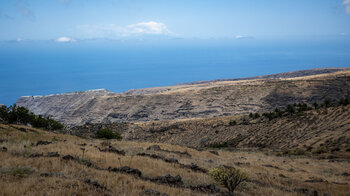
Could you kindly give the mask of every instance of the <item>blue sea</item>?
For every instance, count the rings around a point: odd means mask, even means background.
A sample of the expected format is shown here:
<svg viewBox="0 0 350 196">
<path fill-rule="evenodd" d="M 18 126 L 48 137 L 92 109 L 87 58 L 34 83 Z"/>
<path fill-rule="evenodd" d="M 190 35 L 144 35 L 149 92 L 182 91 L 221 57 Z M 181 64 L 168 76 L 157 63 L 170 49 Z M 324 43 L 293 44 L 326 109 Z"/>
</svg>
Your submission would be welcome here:
<svg viewBox="0 0 350 196">
<path fill-rule="evenodd" d="M 166 86 L 181 83 L 204 80 L 222 79 L 255 76 L 297 70 L 330 67 L 341 67 L 350 66 L 350 41 L 338 40 L 298 40 L 278 41 L 249 39 L 245 40 L 217 40 L 176 39 L 159 41 L 131 40 L 122 41 L 112 40 L 88 40 L 71 43 L 58 43 L 51 41 L 46 41 L 0 42 L 0 104 L 11 105 L 21 96 L 30 95 L 44 95 L 104 88 L 114 92 L 122 92 L 132 89 L 160 86 Z"/>
</svg>

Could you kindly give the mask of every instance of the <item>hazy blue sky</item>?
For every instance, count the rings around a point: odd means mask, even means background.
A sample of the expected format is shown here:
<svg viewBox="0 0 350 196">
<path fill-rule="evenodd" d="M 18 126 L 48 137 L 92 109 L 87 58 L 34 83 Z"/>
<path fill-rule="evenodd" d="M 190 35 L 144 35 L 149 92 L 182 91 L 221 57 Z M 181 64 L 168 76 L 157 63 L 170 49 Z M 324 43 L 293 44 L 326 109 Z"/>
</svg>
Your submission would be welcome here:
<svg viewBox="0 0 350 196">
<path fill-rule="evenodd" d="M 249 37 L 260 38 L 279 38 L 286 39 L 293 38 L 332 37 L 336 36 L 343 37 L 350 37 L 350 0 L 224 0 L 1 0 L 0 5 L 0 40 L 19 40 L 23 39 L 46 40 L 53 40 L 66 42 L 89 38 L 105 38 L 118 39 L 132 36 L 149 35 L 163 35 L 188 38 L 245 38 Z"/>
</svg>

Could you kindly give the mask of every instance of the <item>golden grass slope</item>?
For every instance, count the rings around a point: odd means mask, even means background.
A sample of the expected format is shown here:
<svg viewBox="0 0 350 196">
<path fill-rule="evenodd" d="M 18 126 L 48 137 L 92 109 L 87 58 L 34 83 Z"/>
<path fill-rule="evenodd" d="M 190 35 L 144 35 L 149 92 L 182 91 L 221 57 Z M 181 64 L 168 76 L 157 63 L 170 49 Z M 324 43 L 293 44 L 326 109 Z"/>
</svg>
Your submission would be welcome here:
<svg viewBox="0 0 350 196">
<path fill-rule="evenodd" d="M 260 117 L 255 119 L 251 118 L 247 115 L 242 115 L 219 117 L 204 119 L 196 119 L 176 120 L 128 123 L 86 125 L 72 129 L 70 133 L 85 136 L 93 136 L 96 131 L 102 127 L 121 133 L 126 140 L 162 143 L 166 143 L 197 148 L 202 148 L 212 144 L 222 144 L 226 142 L 228 147 L 235 148 L 260 148 L 277 151 L 281 151 L 297 149 L 301 149 L 310 153 L 315 150 L 323 146 L 327 151 L 334 151 L 333 156 L 342 157 L 346 155 L 340 154 L 348 147 L 350 147 L 350 105 L 326 108 L 321 108 L 303 112 L 290 116 L 289 115 L 273 119 L 271 121 L 264 117 Z M 232 124 L 233 120 L 237 124 Z"/>
<path fill-rule="evenodd" d="M 203 193 L 182 187 L 174 187 L 142 180 L 131 175 L 110 172 L 81 164 L 76 161 L 63 160 L 61 156 L 68 155 L 83 157 L 81 148 L 85 148 L 84 158 L 100 168 L 127 166 L 139 169 L 145 177 L 153 177 L 168 174 L 181 176 L 185 185 L 196 185 L 206 183 L 214 183 L 205 173 L 197 172 L 181 167 L 177 164 L 167 163 L 161 160 L 138 156 L 135 154 L 142 152 L 161 155 L 170 158 L 175 158 L 185 164 L 194 163 L 201 167 L 208 169 L 221 165 L 226 165 L 240 168 L 248 173 L 251 180 L 236 191 L 241 195 L 304 195 L 301 193 L 317 191 L 321 196 L 325 193 L 332 195 L 346 195 L 350 194 L 349 162 L 345 161 L 339 162 L 330 162 L 326 159 L 320 160 L 304 157 L 279 157 L 255 151 L 243 151 L 231 152 L 219 150 L 219 156 L 206 151 L 198 151 L 190 148 L 167 144 L 157 144 L 163 149 L 170 151 L 187 151 L 191 157 L 175 153 L 163 151 L 147 150 L 147 148 L 155 143 L 122 141 L 112 141 L 108 144 L 104 140 L 86 139 L 68 135 L 57 134 L 23 126 L 0 124 L 0 147 L 6 147 L 8 151 L 2 150 L 0 154 L 0 195 L 138 195 L 142 191 L 150 188 L 171 195 L 208 195 Z M 97 147 L 103 148 L 104 145 L 110 145 L 126 152 L 125 156 L 107 152 L 100 152 Z M 106 186 L 108 190 L 99 189 L 92 185 L 84 182 L 86 178 L 97 181 L 101 184 Z M 36 153 L 45 155 L 50 152 L 58 152 L 61 157 L 29 157 Z M 35 145 L 39 140 L 53 142 L 47 145 Z"/>
</svg>

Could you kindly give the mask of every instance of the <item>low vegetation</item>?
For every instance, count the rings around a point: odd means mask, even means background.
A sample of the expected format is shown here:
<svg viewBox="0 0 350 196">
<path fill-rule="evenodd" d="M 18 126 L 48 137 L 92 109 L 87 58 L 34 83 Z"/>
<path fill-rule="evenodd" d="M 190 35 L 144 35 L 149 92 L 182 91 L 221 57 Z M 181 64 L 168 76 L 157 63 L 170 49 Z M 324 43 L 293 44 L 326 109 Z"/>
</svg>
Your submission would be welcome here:
<svg viewBox="0 0 350 196">
<path fill-rule="evenodd" d="M 233 193 L 237 186 L 238 186 L 243 182 L 248 180 L 248 176 L 246 173 L 239 169 L 232 167 L 221 167 L 216 168 L 213 168 L 209 173 L 210 177 L 211 177 L 217 182 L 224 186 L 228 189 L 230 193 Z"/>
<path fill-rule="evenodd" d="M 24 107 L 19 107 L 15 104 L 9 107 L 4 106 L 4 105 L 0 107 L 0 121 L 11 124 L 21 124 L 26 125 L 30 124 L 32 126 L 36 128 L 43 128 L 47 130 L 59 130 L 64 128 L 63 124 L 59 123 L 60 122 L 54 120 L 49 117 L 44 117 L 40 115 L 36 115 L 33 113 L 29 112 L 29 110 Z"/>
<path fill-rule="evenodd" d="M 118 133 L 116 133 L 109 129 L 100 129 L 102 130 L 98 130 L 96 136 L 96 138 L 103 139 L 114 139 L 121 140 L 122 138 L 122 136 Z"/>
<path fill-rule="evenodd" d="M 268 112 L 263 113 L 262 116 L 270 120 L 284 116 L 290 115 L 290 116 L 299 114 L 303 112 L 315 109 L 325 108 L 326 109 L 330 107 L 341 106 L 346 106 L 350 103 L 348 98 L 342 98 L 337 101 L 332 101 L 328 99 L 326 99 L 320 104 L 316 102 L 314 102 L 311 107 L 308 104 L 304 103 L 295 103 L 291 105 L 287 105 L 284 110 L 277 108 L 274 111 Z M 251 118 L 259 118 L 259 114 L 258 113 L 252 114 L 252 113 L 248 116 Z"/>
<path fill-rule="evenodd" d="M 270 195 L 275 196 L 284 195 L 297 196 L 311 193 L 321 195 L 347 195 L 350 188 L 350 173 L 348 165 L 349 157 L 344 154 L 341 159 L 335 161 L 326 157 L 321 159 L 306 156 L 296 157 L 277 156 L 253 149 L 246 151 L 237 150 L 232 152 L 221 150 L 212 151 L 206 150 L 198 150 L 181 146 L 159 143 L 138 142 L 113 140 L 88 139 L 45 131 L 20 125 L 0 124 L 0 194 L 5 195 L 49 195 L 53 192 L 58 195 L 179 195 L 187 196 L 202 195 L 232 195 L 233 190 L 236 195 Z M 337 141 L 330 140 L 325 147 L 330 148 Z"/>
<path fill-rule="evenodd" d="M 27 166 L 10 166 L 12 167 L 2 168 L 1 173 L 15 176 L 20 177 L 27 177 L 33 173 L 34 173 L 34 170 L 31 168 Z"/>
</svg>

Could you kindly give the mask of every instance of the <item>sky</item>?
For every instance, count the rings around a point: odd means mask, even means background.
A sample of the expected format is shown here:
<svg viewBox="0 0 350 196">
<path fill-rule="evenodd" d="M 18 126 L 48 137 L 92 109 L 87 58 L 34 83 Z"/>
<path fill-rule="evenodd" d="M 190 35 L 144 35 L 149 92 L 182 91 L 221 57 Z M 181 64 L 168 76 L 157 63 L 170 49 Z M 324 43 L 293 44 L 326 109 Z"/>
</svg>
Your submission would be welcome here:
<svg viewBox="0 0 350 196">
<path fill-rule="evenodd" d="M 53 40 L 57 42 L 74 42 L 86 39 L 126 39 L 141 36 L 158 36 L 182 38 L 209 39 L 219 39 L 223 38 L 242 39 L 254 38 L 261 39 L 301 39 L 342 37 L 348 39 L 350 35 L 350 0 L 253 0 L 97 0 L 2 0 L 0 4 L 0 40 L 13 40 L 17 41 L 30 40 Z"/>
<path fill-rule="evenodd" d="M 114 92 L 121 92 L 133 89 L 168 85 L 203 80 L 246 77 L 297 70 L 328 67 L 344 67 L 350 65 L 350 0 L 0 0 L 0 93 L 0 103 L 12 104 L 22 95 L 44 95 L 101 88 L 106 88 Z"/>
</svg>

